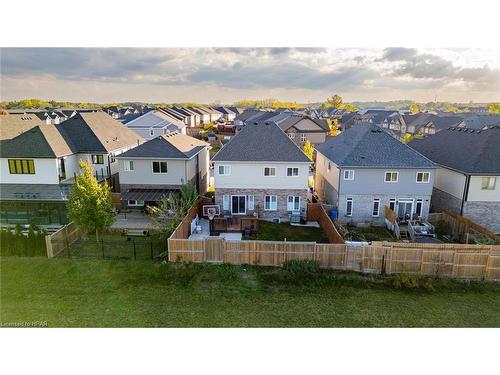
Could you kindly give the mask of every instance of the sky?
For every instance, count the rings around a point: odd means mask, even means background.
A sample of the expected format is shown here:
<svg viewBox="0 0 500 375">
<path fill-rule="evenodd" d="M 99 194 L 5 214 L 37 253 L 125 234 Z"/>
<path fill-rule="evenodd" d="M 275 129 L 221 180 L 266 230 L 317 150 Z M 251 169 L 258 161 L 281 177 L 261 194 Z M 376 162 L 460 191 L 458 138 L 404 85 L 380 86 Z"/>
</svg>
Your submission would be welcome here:
<svg viewBox="0 0 500 375">
<path fill-rule="evenodd" d="M 321 102 L 333 94 L 341 94 L 345 101 L 384 101 L 406 99 L 420 102 L 439 101 L 462 102 L 500 102 L 500 49 L 344 48 L 340 49 L 320 48 L 1 48 L 0 55 L 1 89 L 0 97 L 2 101 L 30 98 L 64 101 L 104 103 L 131 101 L 158 103 L 185 102 L 212 103 L 231 103 L 243 99 L 263 99 L 270 98 L 301 103 Z"/>
</svg>

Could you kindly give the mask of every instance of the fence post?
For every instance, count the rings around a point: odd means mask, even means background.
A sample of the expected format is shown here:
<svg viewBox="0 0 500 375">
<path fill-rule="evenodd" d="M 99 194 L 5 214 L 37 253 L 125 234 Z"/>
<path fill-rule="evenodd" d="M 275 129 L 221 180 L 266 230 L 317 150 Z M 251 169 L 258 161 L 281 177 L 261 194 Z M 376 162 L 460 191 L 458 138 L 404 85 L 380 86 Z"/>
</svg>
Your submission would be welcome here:
<svg viewBox="0 0 500 375">
<path fill-rule="evenodd" d="M 134 260 L 136 260 L 136 248 L 135 239 L 131 240 L 133 241 L 133 246 Z"/>
<path fill-rule="evenodd" d="M 102 258 L 105 259 L 104 245 L 104 241 L 105 240 L 101 239 L 101 244 L 102 254 Z"/>
</svg>

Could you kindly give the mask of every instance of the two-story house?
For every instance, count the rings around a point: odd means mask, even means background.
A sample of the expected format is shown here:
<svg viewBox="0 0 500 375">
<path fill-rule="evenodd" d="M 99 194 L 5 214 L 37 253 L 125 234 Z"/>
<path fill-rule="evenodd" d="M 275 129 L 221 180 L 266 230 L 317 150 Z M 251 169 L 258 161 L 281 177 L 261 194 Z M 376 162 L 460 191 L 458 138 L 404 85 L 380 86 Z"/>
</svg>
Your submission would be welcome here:
<svg viewBox="0 0 500 375">
<path fill-rule="evenodd" d="M 309 169 L 311 161 L 293 141 L 273 122 L 256 122 L 244 126 L 212 159 L 214 167 L 215 202 L 219 205 L 225 216 L 240 215 L 251 215 L 258 213 L 259 217 L 266 220 L 289 221 L 291 214 L 306 216 Z"/>
<path fill-rule="evenodd" d="M 436 166 L 428 159 L 393 137 L 376 125 L 366 125 L 364 126 L 354 126 L 337 136 L 328 138 L 326 142 L 317 147 L 315 182 L 315 188 L 321 200 L 336 207 L 339 221 L 357 224 L 365 222 L 382 225 L 384 221 L 384 206 L 390 207 L 401 221 L 418 217 L 425 219 L 428 215 Z"/>
<path fill-rule="evenodd" d="M 302 115 L 289 114 L 285 117 L 275 121 L 282 130 L 300 147 L 302 147 L 306 141 L 310 141 L 314 146 L 325 142 L 329 129 L 328 122 L 324 119 L 314 119 L 302 116 Z M 273 121 L 273 118 L 269 119 Z"/>
<path fill-rule="evenodd" d="M 439 165 L 436 175 L 432 199 L 432 211 L 441 212 L 444 208 L 453 211 L 474 221 L 496 233 L 500 233 L 500 126 L 492 126 L 484 130 L 477 130 L 457 127 L 453 127 L 421 140 L 415 139 L 408 145 Z"/>
<path fill-rule="evenodd" d="M 169 133 L 150 140 L 116 157 L 118 161 L 121 197 L 123 206 L 134 207 L 141 207 L 154 204 L 170 191 L 178 190 L 184 184 L 191 183 L 195 185 L 199 194 L 203 194 L 208 190 L 209 178 L 209 144 L 202 141 L 180 133 Z"/>
<path fill-rule="evenodd" d="M 181 121 L 174 118 L 159 110 L 152 110 L 129 121 L 123 124 L 128 128 L 132 130 L 146 140 L 152 139 L 164 134 L 176 132 L 186 134 L 186 125 Z"/>
</svg>

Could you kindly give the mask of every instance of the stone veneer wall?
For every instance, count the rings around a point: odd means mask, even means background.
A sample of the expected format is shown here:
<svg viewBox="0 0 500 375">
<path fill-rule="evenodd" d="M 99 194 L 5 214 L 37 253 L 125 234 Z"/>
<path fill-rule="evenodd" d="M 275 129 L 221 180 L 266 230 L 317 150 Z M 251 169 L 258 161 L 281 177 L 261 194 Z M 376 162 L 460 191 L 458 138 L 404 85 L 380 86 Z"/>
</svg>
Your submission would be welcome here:
<svg viewBox="0 0 500 375">
<path fill-rule="evenodd" d="M 431 205 L 431 212 L 442 212 L 444 208 L 459 214 L 460 213 L 462 200 L 448 193 L 434 187 L 433 189 Z"/>
<path fill-rule="evenodd" d="M 287 210 L 287 196 L 300 196 L 300 206 L 301 210 L 305 215 L 307 206 L 307 189 L 242 189 L 220 188 L 215 190 L 215 204 L 219 204 L 223 212 L 223 195 L 246 195 L 254 195 L 254 202 L 255 210 L 250 212 L 247 208 L 247 215 L 252 215 L 258 207 L 260 219 L 271 220 L 279 217 L 283 221 L 289 221 L 289 213 Z M 264 211 L 264 200 L 266 195 L 277 195 L 277 211 Z"/>
<path fill-rule="evenodd" d="M 391 198 L 403 199 L 403 196 L 383 195 L 372 194 L 366 195 L 359 195 L 339 194 L 338 211 L 338 220 L 343 223 L 350 223 L 354 224 L 365 223 L 370 223 L 374 225 L 384 225 L 384 221 L 385 217 L 384 212 L 384 206 L 389 206 Z M 428 218 L 431 196 L 418 196 L 423 199 L 422 214 L 422 218 Z M 347 201 L 347 197 L 353 197 L 353 212 L 352 216 L 345 216 Z M 373 208 L 373 200 L 376 198 L 380 199 L 379 216 L 377 217 L 372 216 Z M 413 209 L 415 210 L 416 202 L 417 197 L 413 197 L 414 201 Z"/>
<path fill-rule="evenodd" d="M 468 201 L 470 202 L 465 202 L 463 216 L 483 226 L 488 229 L 497 234 L 500 233 L 500 202 L 484 201 Z"/>
</svg>

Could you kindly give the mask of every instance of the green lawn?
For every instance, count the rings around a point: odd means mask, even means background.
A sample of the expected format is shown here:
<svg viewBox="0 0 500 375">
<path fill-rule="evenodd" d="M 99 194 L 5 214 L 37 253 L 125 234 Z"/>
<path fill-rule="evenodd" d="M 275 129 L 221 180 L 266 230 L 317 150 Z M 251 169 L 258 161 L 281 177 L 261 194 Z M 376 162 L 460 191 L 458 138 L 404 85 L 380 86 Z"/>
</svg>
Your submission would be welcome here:
<svg viewBox="0 0 500 375">
<path fill-rule="evenodd" d="M 311 241 L 321 243 L 329 243 L 328 239 L 321 228 L 293 226 L 287 223 L 275 223 L 264 221 L 259 221 L 259 229 L 257 235 L 253 236 L 244 237 L 244 239 L 253 240 L 284 241 L 285 237 L 287 241 L 298 241 L 307 242 Z"/>
<path fill-rule="evenodd" d="M 361 241 L 366 241 L 370 242 L 375 241 L 394 241 L 395 239 L 391 232 L 384 227 L 373 226 L 363 227 L 357 227 L 352 225 L 348 225 L 344 228 L 348 230 L 344 237 L 346 240 Z"/>
<path fill-rule="evenodd" d="M 9 322 L 46 321 L 48 327 L 291 327 L 500 327 L 500 286 L 488 284 L 434 283 L 435 292 L 394 290 L 387 279 L 341 273 L 323 272 L 305 281 L 295 280 L 286 270 L 269 268 L 203 265 L 177 265 L 156 263 L 149 261 L 109 261 L 5 257 L 1 259 L 1 320 L 4 324 Z"/>
</svg>

